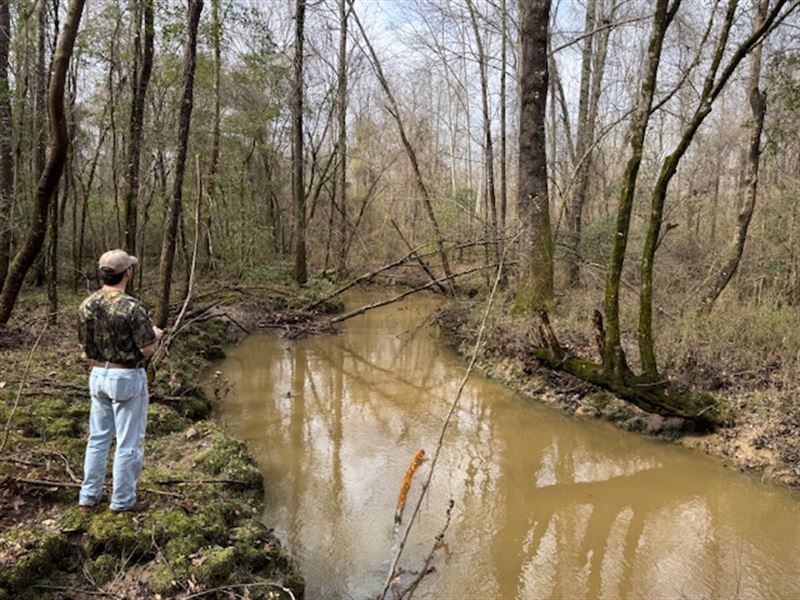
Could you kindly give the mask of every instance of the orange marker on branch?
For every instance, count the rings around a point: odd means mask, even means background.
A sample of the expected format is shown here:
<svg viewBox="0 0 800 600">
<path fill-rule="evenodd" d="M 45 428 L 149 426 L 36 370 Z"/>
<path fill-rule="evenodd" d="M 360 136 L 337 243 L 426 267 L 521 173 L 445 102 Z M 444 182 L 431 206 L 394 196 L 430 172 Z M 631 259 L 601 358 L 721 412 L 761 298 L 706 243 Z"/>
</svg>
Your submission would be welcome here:
<svg viewBox="0 0 800 600">
<path fill-rule="evenodd" d="M 402 516 L 405 506 L 407 497 L 414 474 L 424 460 L 425 454 L 424 449 L 420 449 L 416 454 L 404 475 L 403 482 L 399 495 L 394 520 L 396 525 L 401 524 Z"/>
</svg>

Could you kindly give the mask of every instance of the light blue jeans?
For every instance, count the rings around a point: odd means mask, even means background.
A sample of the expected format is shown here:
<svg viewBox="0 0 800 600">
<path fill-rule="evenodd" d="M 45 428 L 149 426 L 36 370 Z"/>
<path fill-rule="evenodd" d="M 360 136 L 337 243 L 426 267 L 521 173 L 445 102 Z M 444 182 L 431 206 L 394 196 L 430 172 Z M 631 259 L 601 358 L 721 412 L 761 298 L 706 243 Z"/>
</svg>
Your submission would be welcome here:
<svg viewBox="0 0 800 600">
<path fill-rule="evenodd" d="M 105 476 L 108 453 L 115 434 L 117 439 L 113 468 L 113 489 L 110 507 L 115 510 L 122 510 L 131 507 L 136 501 L 136 487 L 142 467 L 148 404 L 147 377 L 145 369 L 122 369 L 93 367 L 90 374 L 90 391 L 91 395 L 90 428 L 84 463 L 84 477 L 79 496 L 79 505 L 94 505 L 100 502 Z"/>
</svg>

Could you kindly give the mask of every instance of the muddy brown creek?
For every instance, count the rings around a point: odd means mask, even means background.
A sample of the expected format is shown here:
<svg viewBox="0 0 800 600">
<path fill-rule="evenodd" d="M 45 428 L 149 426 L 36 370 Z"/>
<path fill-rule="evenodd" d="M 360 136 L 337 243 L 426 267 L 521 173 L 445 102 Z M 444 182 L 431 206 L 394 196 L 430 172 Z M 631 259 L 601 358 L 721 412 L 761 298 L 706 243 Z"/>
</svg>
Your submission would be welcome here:
<svg viewBox="0 0 800 600">
<path fill-rule="evenodd" d="M 524 398 L 476 374 L 469 381 L 450 426 L 430 488 L 400 563 L 407 570 L 418 570 L 443 525 L 448 501 L 455 500 L 451 524 L 434 560 L 435 572 L 425 577 L 414 597 L 452 599 L 627 598 L 800 598 L 800 498 L 794 492 L 758 482 L 755 478 L 725 468 L 715 460 L 664 442 L 621 431 L 608 424 L 572 416 Z M 307 583 L 307 598 L 368 598 L 380 594 L 399 539 L 392 520 L 404 473 L 418 449 L 433 453 L 445 415 L 467 366 L 423 321 L 437 306 L 436 298 L 418 298 L 372 311 L 344 323 L 339 334 L 290 341 L 268 334 L 248 337 L 215 366 L 233 385 L 219 412 L 226 430 L 246 441 L 265 476 L 265 522 L 273 527 L 298 562 Z M 422 464 L 410 492 L 403 527 L 408 519 L 431 461 Z M 348 306 L 357 306 L 376 296 L 362 293 L 348 297 Z"/>
</svg>

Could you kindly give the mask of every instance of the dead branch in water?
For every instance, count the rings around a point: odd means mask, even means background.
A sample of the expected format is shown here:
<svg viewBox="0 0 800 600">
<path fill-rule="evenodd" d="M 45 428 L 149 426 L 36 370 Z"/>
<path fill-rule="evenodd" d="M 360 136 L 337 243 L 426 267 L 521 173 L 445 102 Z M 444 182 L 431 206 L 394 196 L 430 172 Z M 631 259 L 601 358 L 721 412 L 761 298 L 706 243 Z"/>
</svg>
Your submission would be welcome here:
<svg viewBox="0 0 800 600">
<path fill-rule="evenodd" d="M 401 300 L 412 294 L 429 289 L 447 280 L 465 276 L 480 271 L 494 268 L 502 266 L 502 260 L 501 262 L 477 267 L 453 274 L 449 277 L 443 277 L 408 290 L 389 299 L 376 302 L 335 317 L 330 320 L 330 324 L 335 324 L 362 314 L 372 309 L 377 308 L 391 304 Z M 496 291 L 493 289 L 492 294 Z"/>
<path fill-rule="evenodd" d="M 436 567 L 431 567 L 431 563 L 437 550 L 442 547 L 445 534 L 450 524 L 454 505 L 454 500 L 450 498 L 446 514 L 446 520 L 444 525 L 436 537 L 433 545 L 423 564 L 422 568 L 417 574 L 415 578 L 405 590 L 395 594 L 395 598 L 400 599 L 407 597 L 410 598 L 425 576 L 434 572 Z"/>
<path fill-rule="evenodd" d="M 327 322 L 314 320 L 314 315 L 302 310 L 287 310 L 273 314 L 271 322 L 258 322 L 258 328 L 274 329 L 278 329 L 283 337 L 290 339 L 296 339 L 316 335 L 321 335 L 335 333 L 335 331 L 331 324 Z"/>
</svg>

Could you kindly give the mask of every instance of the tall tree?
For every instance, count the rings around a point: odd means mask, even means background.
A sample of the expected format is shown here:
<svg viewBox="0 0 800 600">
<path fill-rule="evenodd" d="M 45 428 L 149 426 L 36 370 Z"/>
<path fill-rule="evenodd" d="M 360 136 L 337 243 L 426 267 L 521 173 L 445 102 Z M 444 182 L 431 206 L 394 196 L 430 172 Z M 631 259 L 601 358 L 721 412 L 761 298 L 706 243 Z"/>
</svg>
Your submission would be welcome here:
<svg viewBox="0 0 800 600">
<path fill-rule="evenodd" d="M 353 17 L 372 61 L 372 67 L 385 94 L 389 103 L 389 112 L 396 124 L 404 149 L 412 168 L 415 183 L 434 234 L 437 253 L 441 261 L 442 270 L 447 278 L 451 293 L 455 290 L 448 258 L 444 248 L 443 235 L 434 211 L 431 196 L 423 179 L 417 155 L 408 137 L 403 121 L 398 104 L 392 92 L 377 55 L 356 12 L 352 8 L 354 0 L 347 0 L 351 8 Z"/>
<path fill-rule="evenodd" d="M 504 248 L 502 240 L 505 236 L 505 232 L 507 217 L 507 89 L 507 73 L 508 25 L 507 0 L 501 0 L 501 50 L 500 85 L 500 192 L 498 252 L 501 256 Z"/>
<path fill-rule="evenodd" d="M 134 15 L 134 42 L 131 84 L 131 102 L 127 166 L 127 177 L 124 202 L 125 218 L 125 245 L 129 252 L 136 253 L 138 202 L 140 182 L 140 161 L 145 102 L 152 70 L 154 50 L 154 25 L 153 0 L 136 0 Z M 144 36 L 144 44 L 142 45 L 142 32 Z"/>
<path fill-rule="evenodd" d="M 294 73 L 292 107 L 293 123 L 292 184 L 295 228 L 294 267 L 294 279 L 299 284 L 304 284 L 307 279 L 306 234 L 306 205 L 304 175 L 303 132 L 303 65 L 304 25 L 306 4 L 305 0 L 296 0 L 295 21 Z"/>
<path fill-rule="evenodd" d="M 468 0 L 467 4 L 478 54 L 479 72 L 480 76 L 483 124 L 484 180 L 484 189 L 489 215 L 491 219 L 487 238 L 496 239 L 498 232 L 498 221 L 494 173 L 494 157 L 493 142 L 491 130 L 491 117 L 489 105 L 489 86 L 487 70 L 487 58 L 478 24 L 478 19 L 475 7 L 472 0 Z M 494 246 L 495 253 L 498 247 Z"/>
<path fill-rule="evenodd" d="M 214 121 L 212 135 L 212 141 L 211 162 L 209 171 L 208 195 L 210 204 L 207 212 L 205 228 L 205 250 L 209 268 L 213 266 L 212 219 L 213 208 L 218 189 L 217 181 L 219 168 L 221 133 L 221 55 L 222 25 L 219 12 L 220 0 L 212 0 L 212 39 L 214 59 L 214 73 L 213 77 L 214 99 Z"/>
<path fill-rule="evenodd" d="M 724 263 L 710 289 L 703 298 L 701 311 L 706 313 L 711 311 L 715 302 L 731 280 L 738 268 L 744 249 L 750 223 L 754 210 L 758 187 L 761 138 L 766 110 L 766 95 L 759 87 L 762 59 L 763 44 L 759 43 L 752 53 L 748 83 L 748 94 L 752 117 L 748 148 L 746 174 L 738 193 L 741 200 L 741 208 L 738 215 L 738 225 L 735 238 L 725 258 Z M 763 26 L 769 6 L 769 0 L 759 0 L 753 21 L 753 30 L 756 31 Z M 716 186 L 720 185 L 717 179 Z"/>
<path fill-rule="evenodd" d="M 631 155 L 624 171 L 618 203 L 615 233 L 607 273 L 605 293 L 605 318 L 606 324 L 603 357 L 604 368 L 610 381 L 620 383 L 630 373 L 621 343 L 621 333 L 619 313 L 620 285 L 626 251 L 636 185 L 643 156 L 644 141 L 651 114 L 651 110 L 665 34 L 680 4 L 680 0 L 675 0 L 671 8 L 666 0 L 658 0 L 655 7 L 653 24 L 644 65 L 644 70 L 627 137 Z"/>
<path fill-rule="evenodd" d="M 592 56 L 595 22 L 596 0 L 588 0 L 586 10 L 583 45 L 582 46 L 581 66 L 575 158 L 579 161 L 578 178 L 586 165 L 586 181 L 588 185 L 588 159 L 582 158 L 592 140 L 588 138 L 587 126 L 588 122 L 590 85 L 592 77 Z M 572 201 L 569 210 L 569 251 L 567 255 L 567 264 L 568 278 L 570 285 L 574 286 L 578 284 L 579 274 L 579 262 L 578 258 L 583 205 L 585 204 L 587 188 L 575 185 L 573 189 Z"/>
<path fill-rule="evenodd" d="M 47 143 L 47 110 L 46 106 L 47 86 L 46 46 L 47 36 L 47 2 L 41 0 L 37 8 L 37 42 L 34 97 L 33 122 L 32 120 L 35 139 L 34 154 L 34 170 L 32 183 L 40 178 L 45 167 Z M 45 283 L 45 256 L 37 255 L 35 262 L 35 281 L 37 288 Z"/>
<path fill-rule="evenodd" d="M 66 18 L 59 37 L 54 58 L 49 93 L 50 141 L 49 154 L 37 186 L 35 203 L 30 227 L 26 238 L 11 265 L 0 296 L 0 324 L 6 324 L 12 313 L 24 278 L 40 251 L 45 237 L 49 205 L 56 189 L 63 170 L 68 144 L 68 136 L 64 105 L 65 83 L 85 0 L 70 0 Z"/>
<path fill-rule="evenodd" d="M 739 0 L 729 0 L 726 13 L 696 107 L 672 152 L 663 159 L 657 180 L 651 194 L 648 230 L 645 239 L 640 268 L 641 283 L 638 338 L 640 356 L 645 377 L 650 380 L 659 380 L 655 350 L 653 327 L 653 282 L 655 255 L 659 245 L 666 198 L 670 182 L 676 173 L 678 166 L 703 122 L 711 112 L 714 102 L 724 88 L 738 65 L 772 28 L 776 20 L 782 20 L 800 5 L 796 0 L 787 12 L 780 13 L 789 0 L 777 0 L 760 25 L 755 27 L 751 35 L 738 45 L 723 67 L 722 62 L 728 51 L 727 44 Z"/>
<path fill-rule="evenodd" d="M 8 270 L 11 251 L 11 213 L 14 190 L 14 168 L 12 150 L 12 129 L 13 121 L 11 99 L 11 92 L 8 73 L 11 32 L 10 13 L 10 0 L 0 0 L 0 282 L 4 281 Z"/>
<path fill-rule="evenodd" d="M 345 0 L 339 0 L 339 18 L 340 24 L 338 78 L 337 113 L 338 131 L 338 150 L 339 158 L 337 167 L 339 208 L 340 221 L 338 259 L 336 273 L 337 279 L 341 279 L 346 275 L 347 249 L 347 228 L 348 224 L 347 205 L 347 136 L 346 125 L 347 103 L 347 50 L 348 12 Z"/>
<path fill-rule="evenodd" d="M 553 245 L 549 213 L 545 128 L 548 69 L 547 47 L 550 10 L 550 0 L 520 0 L 520 37 L 519 100 L 520 106 L 518 168 L 518 213 L 522 223 L 521 249 L 523 265 L 517 290 L 516 309 L 522 311 L 546 309 L 554 304 Z"/>
<path fill-rule="evenodd" d="M 173 188 L 165 222 L 159 270 L 159 286 L 155 322 L 158 327 L 165 327 L 169 314 L 169 305 L 178 226 L 181 220 L 183 204 L 183 184 L 193 103 L 194 78 L 196 63 L 197 35 L 200 17 L 203 6 L 202 0 L 188 0 L 186 42 L 185 46 L 183 82 L 179 112 L 175 159 L 173 169 L 174 175 Z"/>
</svg>

